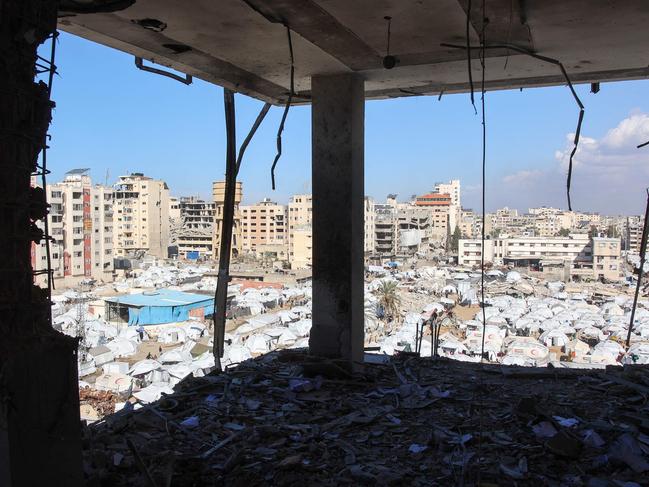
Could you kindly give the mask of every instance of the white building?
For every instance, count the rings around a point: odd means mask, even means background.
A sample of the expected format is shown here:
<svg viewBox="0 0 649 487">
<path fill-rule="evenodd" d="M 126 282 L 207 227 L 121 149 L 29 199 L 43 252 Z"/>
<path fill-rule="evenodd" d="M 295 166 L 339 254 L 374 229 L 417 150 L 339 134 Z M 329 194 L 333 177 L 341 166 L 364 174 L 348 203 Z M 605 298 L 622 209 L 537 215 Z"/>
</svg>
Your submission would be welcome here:
<svg viewBox="0 0 649 487">
<path fill-rule="evenodd" d="M 511 264 L 518 266 L 530 266 L 538 270 L 558 268 L 569 269 L 570 276 L 579 276 L 592 279 L 606 278 L 612 280 L 617 280 L 621 277 L 620 238 L 589 237 L 585 234 L 572 234 L 566 237 L 505 237 L 485 240 L 485 261 L 498 265 Z M 459 252 L 458 261 L 460 265 L 479 266 L 482 247 L 479 239 L 461 239 L 459 243 Z"/>
</svg>

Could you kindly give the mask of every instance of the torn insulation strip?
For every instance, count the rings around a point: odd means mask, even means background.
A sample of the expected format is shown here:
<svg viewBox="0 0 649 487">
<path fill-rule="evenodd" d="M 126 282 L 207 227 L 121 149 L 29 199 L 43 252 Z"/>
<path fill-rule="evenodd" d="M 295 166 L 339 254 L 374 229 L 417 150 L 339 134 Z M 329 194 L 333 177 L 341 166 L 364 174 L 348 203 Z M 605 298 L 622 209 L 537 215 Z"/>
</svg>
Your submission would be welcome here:
<svg viewBox="0 0 649 487">
<path fill-rule="evenodd" d="M 276 189 L 275 178 L 275 169 L 278 161 L 282 154 L 282 134 L 287 116 L 291 105 L 294 93 L 294 57 L 291 34 L 291 31 L 287 24 L 285 25 L 287 32 L 290 57 L 290 89 L 287 101 L 277 133 L 277 152 L 271 168 L 272 191 Z"/>
<path fill-rule="evenodd" d="M 521 47 L 509 44 L 495 44 L 479 46 L 466 46 L 454 44 L 442 43 L 441 46 L 458 49 L 476 50 L 481 49 L 509 49 L 519 53 L 527 55 L 539 60 L 555 65 L 559 67 L 564 77 L 574 99 L 580 110 L 577 126 L 575 133 L 573 150 L 571 152 L 569 162 L 567 184 L 567 190 L 568 210 L 572 211 L 570 195 L 573 161 L 574 156 L 578 148 L 581 129 L 585 111 L 584 106 L 577 94 L 564 66 L 561 62 L 553 58 L 540 55 Z"/>
</svg>

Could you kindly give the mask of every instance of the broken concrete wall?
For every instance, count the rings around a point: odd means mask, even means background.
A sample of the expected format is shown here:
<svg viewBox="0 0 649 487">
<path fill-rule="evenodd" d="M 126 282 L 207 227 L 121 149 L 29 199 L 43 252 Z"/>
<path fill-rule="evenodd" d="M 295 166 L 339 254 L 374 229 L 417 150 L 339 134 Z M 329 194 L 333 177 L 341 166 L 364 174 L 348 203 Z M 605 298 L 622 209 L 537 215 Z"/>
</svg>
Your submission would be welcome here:
<svg viewBox="0 0 649 487">
<path fill-rule="evenodd" d="M 31 186 L 31 175 L 38 171 L 37 160 L 45 141 L 52 108 L 46 83 L 34 82 L 38 48 L 56 29 L 58 0 L 0 0 L 0 154 L 0 309 L 0 485 L 14 486 L 31 485 L 81 485 L 79 413 L 78 405 L 76 340 L 53 331 L 49 325 L 50 305 L 48 291 L 34 285 L 31 258 L 32 243 L 42 239 L 35 222 L 46 216 L 44 192 Z"/>
</svg>

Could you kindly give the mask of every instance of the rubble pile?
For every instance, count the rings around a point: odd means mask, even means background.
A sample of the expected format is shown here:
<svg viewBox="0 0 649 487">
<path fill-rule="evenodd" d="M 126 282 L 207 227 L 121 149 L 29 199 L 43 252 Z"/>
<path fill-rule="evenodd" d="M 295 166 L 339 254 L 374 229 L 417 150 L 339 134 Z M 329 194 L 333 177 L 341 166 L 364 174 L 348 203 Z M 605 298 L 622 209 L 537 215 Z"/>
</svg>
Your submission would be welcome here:
<svg viewBox="0 0 649 487">
<path fill-rule="evenodd" d="M 470 364 L 444 359 L 420 359 L 407 354 L 373 360 L 357 373 L 350 373 L 339 363 L 313 357 L 297 350 L 271 353 L 217 375 L 184 379 L 172 393 L 135 411 L 128 408 L 85 429 L 84 466 L 88 484 L 118 486 L 153 485 L 189 486 L 194 485 L 395 485 L 628 486 L 646 485 L 649 466 L 648 373 L 643 367 L 632 366 L 583 371 Z"/>
<path fill-rule="evenodd" d="M 116 395 L 107 391 L 99 391 L 91 389 L 88 387 L 82 387 L 79 391 L 80 404 L 83 410 L 83 405 L 90 405 L 100 418 L 115 412 L 115 404 L 118 399 Z"/>
</svg>

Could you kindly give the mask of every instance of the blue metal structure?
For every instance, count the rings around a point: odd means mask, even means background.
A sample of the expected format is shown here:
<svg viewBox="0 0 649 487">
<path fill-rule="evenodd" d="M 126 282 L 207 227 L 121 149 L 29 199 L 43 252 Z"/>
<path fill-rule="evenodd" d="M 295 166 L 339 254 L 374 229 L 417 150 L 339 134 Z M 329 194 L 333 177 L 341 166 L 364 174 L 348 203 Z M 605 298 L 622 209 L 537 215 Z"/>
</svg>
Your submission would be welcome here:
<svg viewBox="0 0 649 487">
<path fill-rule="evenodd" d="M 112 297 L 104 299 L 108 306 L 108 318 L 110 322 L 116 318 L 128 322 L 128 326 L 145 325 L 153 325 L 185 321 L 190 317 L 190 311 L 202 308 L 205 315 L 212 314 L 214 305 L 214 299 L 207 295 L 195 294 L 166 289 L 160 289 L 153 292 Z"/>
</svg>

